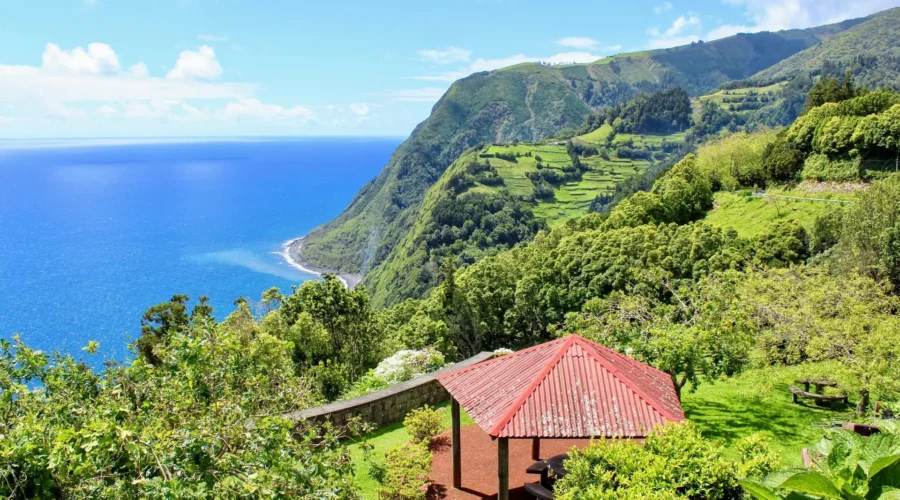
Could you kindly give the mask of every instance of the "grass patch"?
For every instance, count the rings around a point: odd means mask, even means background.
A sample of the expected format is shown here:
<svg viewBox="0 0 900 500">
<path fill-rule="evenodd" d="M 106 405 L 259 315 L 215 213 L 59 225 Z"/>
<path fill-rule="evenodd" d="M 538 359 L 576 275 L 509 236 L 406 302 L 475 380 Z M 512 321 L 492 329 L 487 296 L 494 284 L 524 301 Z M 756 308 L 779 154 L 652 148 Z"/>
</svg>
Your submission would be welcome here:
<svg viewBox="0 0 900 500">
<path fill-rule="evenodd" d="M 377 430 L 365 437 L 373 447 L 373 456 L 376 462 L 383 464 L 385 453 L 388 449 L 399 446 L 409 441 L 411 437 L 401 422 Z M 354 464 L 355 471 L 354 476 L 355 484 L 359 487 L 362 497 L 366 499 L 377 499 L 380 484 L 369 476 L 369 467 L 363 458 L 363 451 L 360 443 L 353 443 L 348 446 L 350 456 Z M 450 429 L 451 421 L 450 404 L 448 402 L 437 406 L 442 409 L 442 421 L 444 430 Z M 461 426 L 475 425 L 473 421 L 469 416 L 461 407 Z"/>
<path fill-rule="evenodd" d="M 851 420 L 853 416 L 852 405 L 836 410 L 817 407 L 810 401 L 795 405 L 791 403 L 791 395 L 786 387 L 798 379 L 827 374 L 825 367 L 814 365 L 789 367 L 770 367 L 748 371 L 738 377 L 700 385 L 695 392 L 683 394 L 682 403 L 688 419 L 696 424 L 707 438 L 723 440 L 726 446 L 726 457 L 737 459 L 737 451 L 732 447 L 736 441 L 755 432 L 761 432 L 770 439 L 772 448 L 779 456 L 783 466 L 800 466 L 802 449 L 820 440 L 828 430 L 812 423 Z"/>
<path fill-rule="evenodd" d="M 834 200 L 845 199 L 853 195 L 824 195 L 820 193 L 813 194 L 796 191 L 768 190 L 768 198 L 756 198 L 739 193 L 716 193 L 714 208 L 706 216 L 704 220 L 710 225 L 724 229 L 734 229 L 742 237 L 754 237 L 765 232 L 771 225 L 780 220 L 795 220 L 808 230 L 812 230 L 814 223 L 817 218 L 834 210 L 840 210 L 844 205 L 828 201 L 820 201 L 798 200 L 778 197 L 813 198 L 820 198 L 824 200 Z"/>
<path fill-rule="evenodd" d="M 606 123 L 599 128 L 589 133 L 575 138 L 582 141 L 595 144 L 599 144 L 604 143 L 607 137 L 611 134 L 613 130 L 612 126 Z"/>
</svg>

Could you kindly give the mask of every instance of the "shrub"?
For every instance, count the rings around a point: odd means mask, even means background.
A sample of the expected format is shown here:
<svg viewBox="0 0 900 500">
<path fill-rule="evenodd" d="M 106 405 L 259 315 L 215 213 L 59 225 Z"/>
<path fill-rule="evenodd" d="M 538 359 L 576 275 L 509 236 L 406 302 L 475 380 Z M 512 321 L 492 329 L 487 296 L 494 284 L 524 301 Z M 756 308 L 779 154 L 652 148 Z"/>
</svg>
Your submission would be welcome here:
<svg viewBox="0 0 900 500">
<path fill-rule="evenodd" d="M 382 487 L 379 493 L 379 497 L 384 500 L 426 500 L 430 484 L 427 476 L 431 472 L 432 462 L 432 456 L 425 442 L 409 442 L 401 446 L 388 450 L 385 454 L 385 466 Z"/>
<path fill-rule="evenodd" d="M 812 254 L 818 254 L 824 252 L 837 244 L 840 236 L 843 218 L 843 212 L 838 210 L 832 210 L 816 218 L 811 236 L 810 245 Z"/>
<path fill-rule="evenodd" d="M 373 375 L 384 380 L 389 384 L 399 383 L 438 369 L 444 366 L 445 360 L 441 353 L 429 347 L 419 350 L 401 350 L 380 362 L 373 371 Z"/>
<path fill-rule="evenodd" d="M 860 165 L 859 160 L 830 160 L 827 155 L 821 154 L 812 154 L 806 160 L 801 175 L 804 180 L 823 181 L 846 182 L 854 181 L 860 179 Z"/>
<path fill-rule="evenodd" d="M 408 414 L 404 420 L 404 426 L 416 442 L 429 442 L 443 430 L 442 419 L 440 413 L 436 410 L 427 405 L 421 408 L 413 410 Z"/>
<path fill-rule="evenodd" d="M 391 385 L 409 380 L 438 369 L 445 365 L 445 359 L 442 353 L 430 347 L 419 350 L 402 350 L 381 361 L 375 369 L 371 370 L 352 385 L 347 391 L 342 394 L 340 399 L 348 399 L 364 395 L 387 387 Z"/>
<path fill-rule="evenodd" d="M 798 172 L 803 168 L 803 154 L 794 144 L 784 139 L 783 135 L 779 135 L 777 139 L 766 147 L 764 157 L 766 176 L 769 180 L 788 181 L 793 180 Z"/>
<path fill-rule="evenodd" d="M 659 426 L 651 432 L 643 445 L 629 441 L 625 442 L 600 440 L 581 450 L 574 448 L 565 464 L 568 474 L 555 485 L 556 499 L 567 500 L 587 498 L 622 499 L 739 499 L 743 495 L 738 482 L 744 469 L 756 469 L 760 466 L 746 466 L 726 460 L 722 455 L 723 448 L 704 439 L 697 428 L 690 423 Z M 747 456 L 743 462 L 754 464 L 769 464 L 768 451 L 762 439 L 745 446 Z"/>
<path fill-rule="evenodd" d="M 773 224 L 769 230 L 754 239 L 755 253 L 757 261 L 769 267 L 784 267 L 805 261 L 809 254 L 809 239 L 806 229 L 796 221 L 790 220 L 779 220 Z"/>
</svg>

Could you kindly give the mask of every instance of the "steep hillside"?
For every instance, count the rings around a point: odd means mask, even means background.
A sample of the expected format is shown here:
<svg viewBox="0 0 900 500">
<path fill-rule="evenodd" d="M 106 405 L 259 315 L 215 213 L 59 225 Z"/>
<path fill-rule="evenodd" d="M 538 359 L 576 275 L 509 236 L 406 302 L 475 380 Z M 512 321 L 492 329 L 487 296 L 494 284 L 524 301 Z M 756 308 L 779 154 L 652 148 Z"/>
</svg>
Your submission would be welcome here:
<svg viewBox="0 0 900 500">
<path fill-rule="evenodd" d="M 418 214 L 418 206 L 426 190 L 435 183 L 446 168 L 468 148 L 485 143 L 508 143 L 514 140 L 535 141 L 555 135 L 565 128 L 577 128 L 592 109 L 624 102 L 640 92 L 682 87 L 693 96 L 701 95 L 730 80 L 745 78 L 846 28 L 848 23 L 805 30 L 794 30 L 775 33 L 742 34 L 712 42 L 612 57 L 587 65 L 547 66 L 536 64 L 524 64 L 487 73 L 476 74 L 456 82 L 434 108 L 431 116 L 416 129 L 377 178 L 366 186 L 339 217 L 309 234 L 304 246 L 304 257 L 313 263 L 342 271 L 366 273 L 384 260 L 403 235 L 411 228 Z"/>
<path fill-rule="evenodd" d="M 900 88 L 900 8 L 895 8 L 867 17 L 864 21 L 826 39 L 820 44 L 798 53 L 760 72 L 756 77 L 761 80 L 780 80 L 801 73 L 814 73 L 821 72 L 841 77 L 846 70 L 852 71 L 858 85 L 866 87 L 883 87 Z"/>
<path fill-rule="evenodd" d="M 591 208 L 612 197 L 622 183 L 643 173 L 656 161 L 664 158 L 684 141 L 684 132 L 664 136 L 641 136 L 619 133 L 606 147 L 606 136 L 593 144 L 578 138 L 573 145 L 521 143 L 513 145 L 492 145 L 470 150 L 450 166 L 438 182 L 427 191 L 416 221 L 379 266 L 371 270 L 364 281 L 372 290 L 373 301 L 377 304 L 388 304 L 404 298 L 421 296 L 437 283 L 440 265 L 450 257 L 462 264 L 468 264 L 531 239 L 539 228 L 555 225 L 587 214 Z"/>
</svg>

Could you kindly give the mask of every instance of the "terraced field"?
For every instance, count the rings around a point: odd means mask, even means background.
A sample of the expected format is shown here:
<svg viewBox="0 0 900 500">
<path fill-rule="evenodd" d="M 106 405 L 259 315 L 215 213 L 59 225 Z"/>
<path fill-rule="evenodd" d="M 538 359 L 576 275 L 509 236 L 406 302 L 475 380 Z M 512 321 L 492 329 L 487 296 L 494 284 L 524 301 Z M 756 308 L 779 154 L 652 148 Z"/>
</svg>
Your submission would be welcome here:
<svg viewBox="0 0 900 500">
<path fill-rule="evenodd" d="M 761 87 L 752 87 L 724 90 L 720 90 L 716 92 L 701 96 L 698 99 L 701 103 L 714 102 L 727 110 L 740 113 L 743 113 L 757 109 L 769 104 L 774 103 L 777 99 L 777 91 L 784 85 L 783 81 L 772 85 Z"/>
<path fill-rule="evenodd" d="M 567 182 L 555 187 L 553 198 L 535 201 L 534 215 L 551 225 L 586 214 L 593 200 L 599 196 L 612 193 L 617 184 L 632 176 L 637 175 L 650 165 L 650 161 L 619 158 L 613 153 L 608 160 L 598 155 L 581 159 L 583 163 L 591 168 L 583 173 L 579 181 Z M 534 192 L 534 186 L 527 174 L 539 171 L 536 164 L 541 163 L 544 169 L 553 169 L 561 172 L 564 167 L 572 166 L 565 146 L 541 144 L 519 144 L 506 146 L 489 145 L 481 152 L 481 158 L 487 160 L 503 180 L 503 186 L 487 186 L 479 184 L 472 188 L 473 191 L 491 191 L 505 189 L 511 194 L 523 198 L 530 198 Z M 516 162 L 496 157 L 497 153 L 501 155 L 516 155 Z"/>
</svg>

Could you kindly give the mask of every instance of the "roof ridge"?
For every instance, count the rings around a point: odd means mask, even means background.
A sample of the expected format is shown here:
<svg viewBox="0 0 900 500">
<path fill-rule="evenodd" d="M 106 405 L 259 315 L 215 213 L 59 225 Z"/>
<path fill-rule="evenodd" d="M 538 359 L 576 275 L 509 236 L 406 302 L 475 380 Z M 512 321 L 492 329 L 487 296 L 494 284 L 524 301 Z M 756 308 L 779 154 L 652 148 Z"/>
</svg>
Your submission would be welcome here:
<svg viewBox="0 0 900 500">
<path fill-rule="evenodd" d="M 500 431 L 507 425 L 520 408 L 536 389 L 540 383 L 552 370 L 560 361 L 565 354 L 577 341 L 580 336 L 572 334 L 559 340 L 564 340 L 557 349 L 552 358 L 548 361 L 520 394 L 513 404 L 509 407 L 488 432 L 490 436 L 495 437 L 499 436 Z"/>
<path fill-rule="evenodd" d="M 565 336 L 548 342 L 536 345 L 519 351 L 515 351 L 508 354 L 482 361 L 478 363 L 443 374 L 437 377 L 437 380 L 440 380 L 461 374 L 472 370 L 476 368 L 480 368 L 511 359 L 516 358 L 524 354 L 532 352 L 541 348 L 546 348 L 548 344 L 565 340 Z"/>
<path fill-rule="evenodd" d="M 587 353 L 605 369 L 612 374 L 645 402 L 655 410 L 672 421 L 679 421 L 684 419 L 684 416 L 679 417 L 671 413 L 668 409 L 660 407 L 659 403 L 655 398 L 651 398 L 644 390 L 627 375 L 621 376 L 622 371 L 615 367 L 609 367 L 610 361 L 601 356 L 597 350 L 593 348 L 593 344 L 599 345 L 575 334 L 576 341 Z M 660 372 L 665 374 L 668 381 L 674 385 L 670 375 Z M 584 348 L 589 346 L 589 350 Z"/>
</svg>

